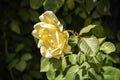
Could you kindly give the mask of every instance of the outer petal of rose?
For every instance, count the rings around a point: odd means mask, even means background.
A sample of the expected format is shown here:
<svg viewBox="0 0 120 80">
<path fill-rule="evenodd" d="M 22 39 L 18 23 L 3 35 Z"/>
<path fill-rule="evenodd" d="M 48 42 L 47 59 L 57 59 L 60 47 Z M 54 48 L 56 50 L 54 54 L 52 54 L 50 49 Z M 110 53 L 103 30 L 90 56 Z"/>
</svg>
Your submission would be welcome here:
<svg viewBox="0 0 120 80">
<path fill-rule="evenodd" d="M 64 48 L 64 52 L 66 53 L 70 51 L 71 49 L 71 45 L 70 47 L 67 43 Z"/>
<path fill-rule="evenodd" d="M 44 13 L 40 16 L 39 15 L 39 19 L 43 22 L 45 22 L 49 24 L 52 24 L 58 27 L 61 32 L 63 30 L 63 26 L 59 21 L 55 15 L 52 11 L 47 11 Z"/>
<path fill-rule="evenodd" d="M 43 47 L 43 41 L 40 39 L 38 42 L 37 48 L 38 47 L 39 49 L 42 45 Z"/>
<path fill-rule="evenodd" d="M 69 52 L 71 50 L 71 46 L 68 45 L 68 41 L 69 35 L 67 31 L 62 32 L 64 33 L 66 40 L 66 42 L 64 46 L 64 52 Z"/>
<path fill-rule="evenodd" d="M 59 60 L 61 53 L 62 55 L 62 50 L 58 48 L 54 49 L 51 51 L 51 53 L 54 58 L 58 58 Z"/>
<path fill-rule="evenodd" d="M 41 35 L 44 35 L 42 34 L 45 29 L 51 30 L 55 30 L 55 31 L 59 30 L 57 27 L 51 24 L 49 24 L 44 22 L 40 22 L 34 25 L 34 29 L 32 33 L 33 36 L 39 39 L 40 39 Z"/>
<path fill-rule="evenodd" d="M 66 43 L 68 43 L 69 33 L 66 31 L 64 31 L 63 34 L 64 34 L 66 39 Z"/>
<path fill-rule="evenodd" d="M 47 58 L 51 58 L 52 56 L 48 50 L 49 49 L 47 49 L 43 46 L 41 46 L 40 53 L 41 51 L 41 55 Z"/>
</svg>

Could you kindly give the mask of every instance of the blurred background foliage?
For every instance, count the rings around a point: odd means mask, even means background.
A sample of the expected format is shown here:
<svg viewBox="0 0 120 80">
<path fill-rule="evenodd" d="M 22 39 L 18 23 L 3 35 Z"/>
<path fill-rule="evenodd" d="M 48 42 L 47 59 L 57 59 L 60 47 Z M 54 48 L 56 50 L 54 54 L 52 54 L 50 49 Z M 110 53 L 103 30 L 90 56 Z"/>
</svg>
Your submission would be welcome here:
<svg viewBox="0 0 120 80">
<path fill-rule="evenodd" d="M 120 56 L 120 32 L 119 28 L 120 22 L 119 18 L 120 19 L 119 13 L 120 15 L 120 10 L 119 0 L 0 0 L 0 80 L 46 80 L 46 76 L 45 73 L 40 73 L 40 60 L 41 56 L 39 50 L 36 45 L 36 41 L 31 34 L 31 33 L 33 29 L 33 25 L 38 22 L 39 22 L 39 18 L 38 18 L 43 12 L 47 10 L 51 10 L 54 11 L 61 22 L 64 26 L 65 29 L 75 30 L 73 31 L 79 32 L 81 28 L 90 24 L 95 24 L 96 26 L 92 31 L 93 34 L 98 37 L 107 37 L 107 41 L 108 40 L 112 41 L 115 44 L 116 48 L 116 55 L 118 56 L 114 56 L 110 59 L 118 58 L 116 59 L 119 60 Z M 120 67 L 120 61 L 115 61 L 113 64 L 113 66 L 119 69 Z"/>
</svg>

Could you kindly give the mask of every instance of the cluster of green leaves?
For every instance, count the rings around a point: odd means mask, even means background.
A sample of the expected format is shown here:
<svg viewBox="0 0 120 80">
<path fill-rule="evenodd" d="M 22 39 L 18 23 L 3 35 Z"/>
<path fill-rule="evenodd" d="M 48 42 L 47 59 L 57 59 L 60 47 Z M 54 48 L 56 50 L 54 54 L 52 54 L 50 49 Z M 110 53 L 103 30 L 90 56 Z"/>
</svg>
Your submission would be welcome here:
<svg viewBox="0 0 120 80">
<path fill-rule="evenodd" d="M 115 52 L 115 47 L 113 43 L 106 41 L 105 42 L 105 37 L 101 38 L 98 38 L 93 35 L 87 35 L 91 33 L 91 29 L 95 28 L 95 25 L 88 25 L 88 26 L 81 29 L 79 35 L 82 37 L 80 37 L 77 35 L 71 35 L 69 39 L 69 43 L 72 47 L 72 52 L 70 52 L 66 54 L 63 53 L 63 54 L 60 60 L 56 59 L 49 59 L 42 57 L 41 60 L 41 67 L 40 71 L 42 72 L 46 72 L 47 78 L 50 80 L 114 80 L 114 79 L 118 80 L 120 79 L 119 74 L 120 74 L 120 70 L 114 67 L 112 67 L 113 63 L 112 65 L 113 62 L 118 63 L 119 63 L 120 60 L 114 52 Z M 113 76 L 115 77 L 110 77 Z M 110 72 L 112 73 L 109 73 Z M 117 74 L 114 74 L 115 73 Z"/>
<path fill-rule="evenodd" d="M 114 32 L 115 24 L 114 24 L 111 29 L 110 24 L 106 23 L 109 21 L 109 17 L 111 16 L 110 7 L 110 0 L 18 0 L 20 1 L 12 0 L 1 0 L 0 3 L 0 12 L 1 10 L 0 17 L 0 71 L 4 74 L 0 74 L 0 80 L 12 80 L 37 80 L 41 79 L 45 80 L 46 76 L 42 72 L 44 72 L 48 71 L 47 74 L 48 79 L 53 79 L 60 80 L 71 77 L 77 79 L 82 78 L 82 79 L 86 78 L 86 76 L 91 78 L 91 76 L 95 79 L 102 78 L 102 73 L 101 68 L 105 70 L 104 75 L 106 79 L 110 80 L 109 78 L 119 78 L 115 76 L 117 76 L 119 72 L 119 70 L 115 68 L 120 68 L 119 63 L 120 63 L 119 58 L 120 60 L 119 52 L 120 54 L 120 31 L 116 29 Z M 54 11 L 61 22 L 64 26 L 64 28 L 73 30 L 77 31 L 81 37 L 79 38 L 75 35 L 71 35 L 69 41 L 71 46 L 73 46 L 72 51 L 72 55 L 70 52 L 68 55 L 64 55 L 61 59 L 62 60 L 52 59 L 46 59 L 42 57 L 41 56 L 39 51 L 36 46 L 36 43 L 34 39 L 31 34 L 31 33 L 33 29 L 33 25 L 37 22 L 39 22 L 39 15 L 41 15 L 45 10 L 50 10 Z M 116 52 L 112 53 L 110 53 L 114 51 L 113 44 L 110 42 L 104 42 L 105 38 L 105 36 L 107 41 L 109 40 L 113 42 L 114 42 L 116 48 Z M 96 27 L 92 26 L 88 28 L 83 28 L 80 33 L 79 32 L 80 29 L 84 26 L 90 25 L 88 24 L 92 24 L 97 26 Z M 91 44 L 94 39 L 96 44 L 95 45 Z M 41 74 L 39 71 L 39 64 L 41 66 Z M 89 32 L 90 33 L 89 34 L 84 33 L 84 31 Z M 96 66 L 95 68 L 96 63 L 97 64 L 101 67 Z M 89 58 L 85 55 L 90 55 Z M 87 43 L 89 45 L 91 45 L 86 47 Z M 101 69 L 97 70 L 95 70 L 99 68 Z M 39 60 L 40 58 L 41 60 L 40 62 Z M 93 34 L 94 36 L 90 35 Z M 70 75 L 75 74 L 72 76 Z M 89 31 L 91 28 L 90 32 Z M 109 67 L 104 67 L 107 66 Z M 40 64 L 41 61 L 41 65 Z"/>
</svg>

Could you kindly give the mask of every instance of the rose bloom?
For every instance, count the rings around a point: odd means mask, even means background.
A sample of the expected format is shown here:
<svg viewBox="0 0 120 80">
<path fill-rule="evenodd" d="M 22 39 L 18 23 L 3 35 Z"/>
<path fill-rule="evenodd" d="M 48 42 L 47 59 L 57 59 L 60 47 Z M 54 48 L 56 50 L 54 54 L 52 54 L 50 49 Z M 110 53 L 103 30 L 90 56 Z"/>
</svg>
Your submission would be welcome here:
<svg viewBox="0 0 120 80">
<path fill-rule="evenodd" d="M 38 18 L 42 21 L 34 25 L 34 29 L 32 33 L 33 36 L 39 39 L 38 46 L 38 48 L 40 48 L 41 55 L 47 58 L 53 58 L 51 57 L 57 58 L 59 59 L 62 53 L 65 52 L 65 53 L 69 51 L 70 51 L 70 46 L 68 45 L 68 41 L 69 35 L 67 31 L 63 31 L 63 27 L 60 23 L 56 16 L 55 15 L 52 11 L 46 11 L 46 12 L 42 14 L 42 15 Z"/>
</svg>

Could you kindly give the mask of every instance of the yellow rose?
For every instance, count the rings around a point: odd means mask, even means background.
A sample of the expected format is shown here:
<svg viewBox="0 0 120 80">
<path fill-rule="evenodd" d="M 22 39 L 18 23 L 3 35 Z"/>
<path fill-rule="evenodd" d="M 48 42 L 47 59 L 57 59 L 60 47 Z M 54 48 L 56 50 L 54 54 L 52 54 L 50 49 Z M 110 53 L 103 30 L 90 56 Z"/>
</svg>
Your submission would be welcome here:
<svg viewBox="0 0 120 80">
<path fill-rule="evenodd" d="M 32 33 L 33 36 L 39 39 L 38 46 L 39 49 L 40 47 L 40 51 L 42 55 L 43 56 L 48 58 L 52 58 L 52 57 L 56 58 L 60 58 L 60 57 L 62 53 L 62 52 L 66 52 L 70 50 L 70 46 L 68 45 L 68 41 L 69 35 L 67 31 L 63 31 L 63 26 L 62 26 L 57 18 L 52 11 L 46 11 L 46 12 L 42 14 L 42 15 L 38 18 L 42 21 L 34 25 L 34 29 Z"/>
</svg>

